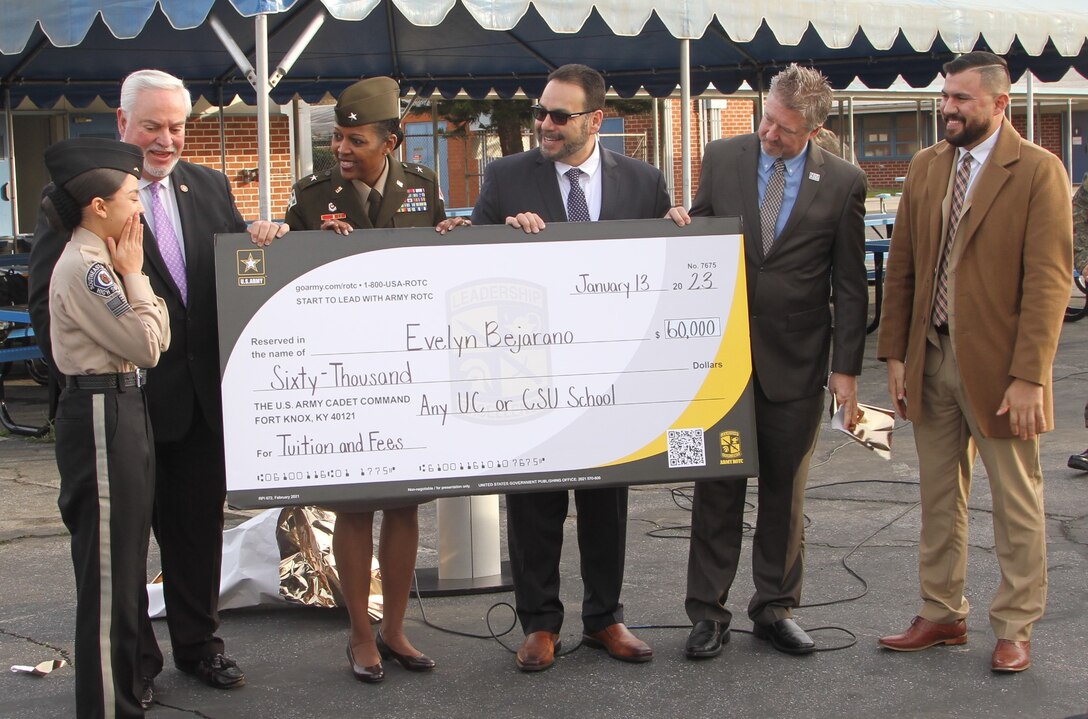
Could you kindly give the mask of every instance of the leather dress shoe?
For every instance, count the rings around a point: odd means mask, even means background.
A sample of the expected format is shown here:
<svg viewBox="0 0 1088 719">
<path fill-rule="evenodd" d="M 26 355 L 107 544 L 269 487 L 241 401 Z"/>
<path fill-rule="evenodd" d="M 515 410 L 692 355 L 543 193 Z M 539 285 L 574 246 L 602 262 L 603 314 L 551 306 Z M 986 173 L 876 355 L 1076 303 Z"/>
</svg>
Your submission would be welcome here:
<svg viewBox="0 0 1088 719">
<path fill-rule="evenodd" d="M 730 639 L 730 632 L 729 625 L 723 625 L 720 621 L 710 620 L 700 620 L 695 622 L 685 644 L 685 655 L 691 659 L 711 658 L 720 655 L 723 647 Z"/>
<path fill-rule="evenodd" d="M 222 652 L 214 655 L 202 658 L 198 661 L 176 662 L 177 668 L 181 671 L 195 676 L 208 686 L 219 689 L 233 689 L 245 684 L 245 676 L 235 661 L 227 657 Z"/>
<path fill-rule="evenodd" d="M 1076 469 L 1083 471 L 1088 471 L 1088 450 L 1084 450 L 1086 451 L 1079 454 L 1071 455 L 1068 460 L 1067 465 L 1069 468 Z"/>
<path fill-rule="evenodd" d="M 790 618 L 785 618 L 769 623 L 755 623 L 753 631 L 753 635 L 757 638 L 770 641 L 772 645 L 776 650 L 786 653 L 798 655 L 812 653 L 815 649 L 815 642 Z"/>
<path fill-rule="evenodd" d="M 378 683 L 384 680 L 384 669 L 380 660 L 376 665 L 366 666 L 362 666 L 355 661 L 350 641 L 347 647 L 347 654 L 352 672 L 355 678 L 360 681 L 366 683 Z"/>
<path fill-rule="evenodd" d="M 137 697 L 139 703 L 142 709 L 147 710 L 152 709 L 154 702 L 154 680 L 150 677 L 141 677 L 139 688 L 140 692 Z"/>
<path fill-rule="evenodd" d="M 940 644 L 955 645 L 962 645 L 967 641 L 965 620 L 959 620 L 953 623 L 941 624 L 927 620 L 919 616 L 915 616 L 907 630 L 899 634 L 882 637 L 878 640 L 878 645 L 891 650 L 905 652 L 920 651 Z"/>
<path fill-rule="evenodd" d="M 650 661 L 653 656 L 652 649 L 645 643 L 628 630 L 623 623 L 616 623 L 596 632 L 583 634 L 583 643 L 590 647 L 605 649 L 611 657 L 622 661 L 638 663 Z"/>
<path fill-rule="evenodd" d="M 405 669 L 410 671 L 419 672 L 424 672 L 433 670 L 436 665 L 432 659 L 421 653 L 417 655 L 411 656 L 398 653 L 386 644 L 379 629 L 376 638 L 376 645 L 380 655 L 384 660 L 393 659 Z"/>
<path fill-rule="evenodd" d="M 516 654 L 516 665 L 523 672 L 533 672 L 546 670 L 553 665 L 555 652 L 560 649 L 561 643 L 558 633 L 543 630 L 529 633 Z"/>
<path fill-rule="evenodd" d="M 991 669 L 995 672 L 1022 672 L 1031 666 L 1030 649 L 1030 641 L 1017 641 L 1002 639 L 998 639 L 992 656 Z"/>
</svg>

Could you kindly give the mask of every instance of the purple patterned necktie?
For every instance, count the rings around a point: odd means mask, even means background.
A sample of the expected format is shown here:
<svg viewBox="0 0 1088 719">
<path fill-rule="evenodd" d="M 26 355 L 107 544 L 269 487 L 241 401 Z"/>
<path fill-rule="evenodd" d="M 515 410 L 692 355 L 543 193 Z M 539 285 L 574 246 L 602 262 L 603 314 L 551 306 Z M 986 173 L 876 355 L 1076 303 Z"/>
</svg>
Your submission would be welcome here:
<svg viewBox="0 0 1088 719">
<path fill-rule="evenodd" d="M 955 179 L 951 204 L 949 213 L 948 230 L 939 263 L 938 281 L 934 304 L 933 317 L 933 324 L 938 327 L 947 324 L 949 308 L 948 287 L 948 276 L 949 264 L 970 176 L 973 157 L 969 153 L 965 152 L 958 169 Z"/>
<path fill-rule="evenodd" d="M 187 304 L 187 284 L 185 262 L 182 256 L 179 241 L 172 222 L 166 210 L 160 194 L 163 186 L 157 181 L 149 184 L 148 188 L 152 198 L 152 212 L 154 223 L 155 237 L 162 257 L 179 291 L 183 304 Z"/>
</svg>

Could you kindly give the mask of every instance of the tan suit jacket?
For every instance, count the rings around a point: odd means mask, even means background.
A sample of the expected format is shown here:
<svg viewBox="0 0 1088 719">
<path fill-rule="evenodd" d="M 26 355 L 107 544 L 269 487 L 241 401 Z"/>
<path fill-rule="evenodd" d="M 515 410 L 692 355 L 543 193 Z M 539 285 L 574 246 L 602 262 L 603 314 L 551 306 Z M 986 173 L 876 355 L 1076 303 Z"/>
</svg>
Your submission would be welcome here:
<svg viewBox="0 0 1088 719">
<path fill-rule="evenodd" d="M 1057 156 L 1023 139 L 1005 119 L 994 148 L 975 181 L 960 222 L 950 269 L 951 337 L 968 402 L 986 437 L 1012 438 L 1008 417 L 995 414 L 1013 377 L 1043 385 L 1047 428 L 1053 428 L 1052 364 L 1070 291 L 1072 234 L 1068 177 Z M 907 417 L 917 420 L 921 406 L 924 359 L 931 318 L 938 260 L 942 245 L 942 210 L 957 150 L 943 141 L 918 153 L 911 162 L 901 203 L 898 208 L 888 264 L 878 347 L 879 359 L 900 359 L 906 363 Z"/>
</svg>

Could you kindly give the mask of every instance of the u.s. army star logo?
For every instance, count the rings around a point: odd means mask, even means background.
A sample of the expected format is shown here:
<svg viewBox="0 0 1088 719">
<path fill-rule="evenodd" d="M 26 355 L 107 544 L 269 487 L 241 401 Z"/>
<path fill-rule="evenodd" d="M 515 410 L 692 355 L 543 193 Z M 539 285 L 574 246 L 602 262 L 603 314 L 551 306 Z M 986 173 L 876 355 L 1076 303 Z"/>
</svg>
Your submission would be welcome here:
<svg viewBox="0 0 1088 719">
<path fill-rule="evenodd" d="M 236 251 L 237 265 L 237 278 L 239 286 L 262 286 L 266 283 L 265 268 L 265 257 L 263 249 L 245 249 Z"/>
</svg>

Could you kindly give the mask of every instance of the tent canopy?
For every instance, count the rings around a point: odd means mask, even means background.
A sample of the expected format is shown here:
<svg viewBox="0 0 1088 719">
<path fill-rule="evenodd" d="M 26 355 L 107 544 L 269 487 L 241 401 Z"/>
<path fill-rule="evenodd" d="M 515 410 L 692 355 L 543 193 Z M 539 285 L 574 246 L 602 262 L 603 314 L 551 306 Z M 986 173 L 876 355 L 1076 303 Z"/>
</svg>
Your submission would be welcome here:
<svg viewBox="0 0 1088 719">
<path fill-rule="evenodd" d="M 538 96 L 551 69 L 568 62 L 582 62 L 601 70 L 617 93 L 629 97 L 641 88 L 656 96 L 667 95 L 680 84 L 680 39 L 690 39 L 691 91 L 697 95 L 711 83 L 726 93 L 743 83 L 762 88 L 778 68 L 791 60 L 816 65 L 841 89 L 856 79 L 871 87 L 887 87 L 900 76 L 912 86 L 927 86 L 953 54 L 983 47 L 1008 57 L 1015 79 L 1028 69 L 1042 80 L 1057 80 L 1071 67 L 1088 77 L 1088 13 L 1082 0 L 907 0 L 794 0 L 788 3 L 718 2 L 703 0 L 679 2 L 563 0 L 341 0 L 0 0 L 0 85 L 10 91 L 13 105 L 28 97 L 38 106 L 49 106 L 62 96 L 81 107 L 98 96 L 116 105 L 120 78 L 138 68 L 155 66 L 184 78 L 195 93 L 213 101 L 238 95 L 252 104 L 256 93 L 212 29 L 208 17 L 215 16 L 252 62 L 256 47 L 253 15 L 267 14 L 269 59 L 272 68 L 318 15 L 327 18 L 298 60 L 270 95 L 281 104 L 296 94 L 311 102 L 364 76 L 389 75 L 400 80 L 403 92 L 481 97 L 493 90 L 507 98 L 519 90 Z"/>
</svg>

